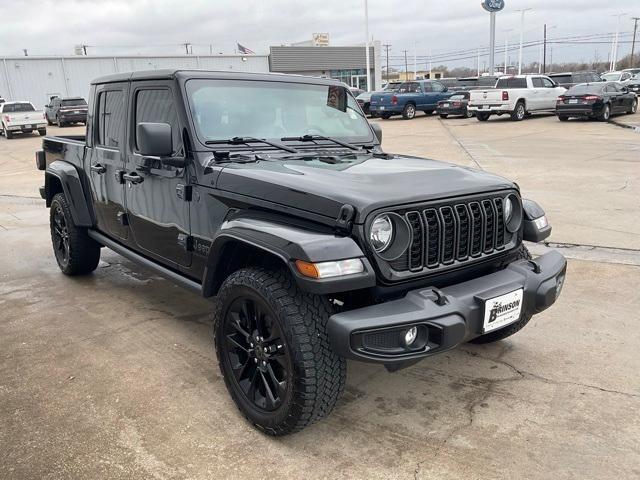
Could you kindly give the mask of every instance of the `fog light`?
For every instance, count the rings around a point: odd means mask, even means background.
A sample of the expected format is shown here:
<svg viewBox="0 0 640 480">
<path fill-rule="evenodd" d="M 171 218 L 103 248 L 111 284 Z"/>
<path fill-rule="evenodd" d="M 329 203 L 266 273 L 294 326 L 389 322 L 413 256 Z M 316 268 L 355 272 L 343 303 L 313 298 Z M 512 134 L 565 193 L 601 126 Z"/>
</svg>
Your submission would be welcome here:
<svg viewBox="0 0 640 480">
<path fill-rule="evenodd" d="M 417 337 L 418 332 L 418 328 L 416 326 L 409 328 L 405 333 L 404 338 L 404 342 L 407 347 L 414 343 Z"/>
</svg>

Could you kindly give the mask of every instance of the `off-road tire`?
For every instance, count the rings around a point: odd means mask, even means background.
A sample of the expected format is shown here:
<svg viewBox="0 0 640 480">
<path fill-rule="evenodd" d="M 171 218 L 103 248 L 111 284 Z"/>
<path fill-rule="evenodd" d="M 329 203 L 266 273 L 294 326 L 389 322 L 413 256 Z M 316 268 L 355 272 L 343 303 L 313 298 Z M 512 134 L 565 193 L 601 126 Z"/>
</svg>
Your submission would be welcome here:
<svg viewBox="0 0 640 480">
<path fill-rule="evenodd" d="M 446 119 L 448 118 L 448 114 L 441 114 L 439 115 L 441 119 Z"/>
<path fill-rule="evenodd" d="M 65 274 L 70 276 L 83 275 L 93 272 L 97 267 L 100 259 L 100 245 L 90 238 L 87 234 L 86 228 L 81 227 L 77 227 L 74 223 L 69 205 L 63 193 L 57 193 L 52 200 L 50 210 L 50 226 L 52 243 L 54 250 L 54 255 L 61 271 Z M 55 217 L 57 212 L 61 212 L 64 218 L 66 228 L 68 247 L 68 255 L 64 256 L 60 254 L 56 247 L 57 238 Z"/>
<path fill-rule="evenodd" d="M 511 120 L 515 121 L 519 121 L 523 120 L 526 116 L 527 113 L 526 108 L 524 102 L 520 101 L 518 101 L 512 113 L 510 114 Z"/>
<path fill-rule="evenodd" d="M 252 267 L 238 270 L 226 279 L 217 295 L 214 317 L 213 332 L 219 366 L 227 388 L 236 405 L 251 424 L 269 435 L 280 436 L 296 432 L 325 417 L 331 412 L 344 389 L 346 378 L 346 361 L 332 350 L 327 333 L 327 321 L 333 312 L 331 305 L 326 297 L 310 294 L 300 291 L 291 275 L 285 270 L 272 271 L 262 268 Z M 285 347 L 291 361 L 293 372 L 285 401 L 273 412 L 260 411 L 244 394 L 234 376 L 227 354 L 227 343 L 223 336 L 225 317 L 230 306 L 247 291 L 261 298 L 270 309 L 285 339 Z"/>
<path fill-rule="evenodd" d="M 489 119 L 490 115 L 489 113 L 483 113 L 478 112 L 476 115 L 477 120 L 483 122 L 487 121 Z"/>
<path fill-rule="evenodd" d="M 492 343 L 503 339 L 515 334 L 528 324 L 532 316 L 530 315 L 523 314 L 520 320 L 505 327 L 488 333 L 484 335 L 477 337 L 470 341 L 470 343 L 479 344 Z M 518 250 L 516 260 L 525 259 L 529 260 L 532 258 L 527 248 L 523 244 Z"/>
<path fill-rule="evenodd" d="M 407 103 L 403 109 L 402 115 L 403 119 L 408 120 L 412 119 L 415 117 L 416 113 L 416 106 L 412 103 Z"/>
</svg>

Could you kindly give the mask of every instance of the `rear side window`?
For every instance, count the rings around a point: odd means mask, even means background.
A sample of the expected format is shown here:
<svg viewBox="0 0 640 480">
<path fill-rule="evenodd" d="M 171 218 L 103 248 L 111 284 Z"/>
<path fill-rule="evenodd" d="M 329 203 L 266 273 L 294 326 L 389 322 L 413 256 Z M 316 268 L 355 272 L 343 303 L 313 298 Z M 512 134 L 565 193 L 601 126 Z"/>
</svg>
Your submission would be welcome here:
<svg viewBox="0 0 640 480">
<path fill-rule="evenodd" d="M 34 107 L 31 103 L 25 102 L 20 102 L 22 103 L 17 103 L 5 104 L 3 108 L 3 113 L 16 112 L 26 112 L 35 111 Z"/>
<path fill-rule="evenodd" d="M 124 101 L 124 95 L 122 91 L 104 91 L 99 94 L 98 101 L 97 132 L 97 141 L 98 145 L 110 147 L 119 147 L 122 143 L 124 135 L 125 114 Z"/>
<path fill-rule="evenodd" d="M 172 126 L 172 135 L 173 153 L 175 153 L 180 143 L 180 130 L 176 111 L 171 90 L 165 89 L 146 89 L 144 90 L 139 90 L 136 95 L 135 116 L 135 125 L 142 122 L 159 123 L 166 123 Z M 138 144 L 136 137 L 136 149 Z"/>
<path fill-rule="evenodd" d="M 444 85 L 438 82 L 435 82 L 431 83 L 433 91 L 436 92 L 443 92 L 445 89 Z"/>
<path fill-rule="evenodd" d="M 532 79 L 532 83 L 534 88 L 543 88 L 544 86 L 542 79 L 543 78 L 536 77 Z"/>
<path fill-rule="evenodd" d="M 498 80 L 496 84 L 496 88 L 510 89 L 527 88 L 526 78 L 518 78 L 512 77 L 514 78 L 502 78 Z"/>
</svg>

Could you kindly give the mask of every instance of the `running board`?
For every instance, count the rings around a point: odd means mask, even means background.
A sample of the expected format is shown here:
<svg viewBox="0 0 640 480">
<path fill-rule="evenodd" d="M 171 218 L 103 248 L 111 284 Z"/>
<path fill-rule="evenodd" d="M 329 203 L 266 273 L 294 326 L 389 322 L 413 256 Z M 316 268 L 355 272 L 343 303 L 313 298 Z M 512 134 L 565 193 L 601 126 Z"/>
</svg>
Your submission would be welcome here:
<svg viewBox="0 0 640 480">
<path fill-rule="evenodd" d="M 134 252 L 100 233 L 93 230 L 86 231 L 90 237 L 100 244 L 112 250 L 120 255 L 153 271 L 173 282 L 181 286 L 202 296 L 202 288 L 201 284 L 187 278 L 182 275 L 159 264 L 145 257 Z"/>
</svg>

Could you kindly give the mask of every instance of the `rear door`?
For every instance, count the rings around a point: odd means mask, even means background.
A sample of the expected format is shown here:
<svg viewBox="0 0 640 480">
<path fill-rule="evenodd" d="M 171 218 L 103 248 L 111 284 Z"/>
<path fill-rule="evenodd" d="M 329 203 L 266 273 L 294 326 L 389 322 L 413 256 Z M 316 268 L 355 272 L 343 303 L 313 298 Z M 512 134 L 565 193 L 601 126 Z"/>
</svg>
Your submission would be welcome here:
<svg viewBox="0 0 640 480">
<path fill-rule="evenodd" d="M 436 107 L 439 101 L 447 98 L 451 95 L 447 91 L 447 89 L 442 83 L 435 81 L 430 82 L 432 91 L 432 96 L 430 100 L 430 106 Z"/>
<path fill-rule="evenodd" d="M 556 103 L 557 97 L 566 92 L 566 88 L 557 86 L 550 78 L 546 77 L 541 77 L 543 85 L 544 92 L 541 98 L 541 109 L 546 110 L 555 110 Z"/>
<path fill-rule="evenodd" d="M 189 190 L 186 167 L 165 166 L 159 160 L 144 156 L 139 152 L 136 136 L 136 125 L 141 122 L 166 123 L 172 126 L 173 146 L 172 156 L 184 157 L 185 153 L 181 136 L 182 129 L 176 108 L 176 93 L 173 81 L 156 81 L 150 82 L 133 82 L 131 88 L 129 114 L 131 118 L 129 131 L 126 191 L 127 215 L 135 243 L 141 251 L 170 266 L 187 266 L 191 264 L 192 255 L 188 245 L 189 225 Z"/>
<path fill-rule="evenodd" d="M 605 90 L 608 94 L 610 98 L 611 104 L 611 113 L 623 113 L 626 109 L 624 100 L 624 96 L 619 85 L 613 83 L 609 83 L 605 88 Z"/>
<path fill-rule="evenodd" d="M 532 77 L 531 80 L 532 84 L 531 93 L 527 100 L 527 110 L 531 111 L 543 109 L 546 103 L 546 99 L 547 91 L 545 90 L 542 77 Z"/>
<path fill-rule="evenodd" d="M 124 171 L 125 149 L 126 99 L 128 89 L 128 82 L 98 85 L 93 99 L 92 112 L 91 144 L 89 166 L 89 175 L 95 211 L 99 230 L 117 239 L 127 240 L 129 231 L 126 220 L 125 211 L 124 184 L 122 178 Z"/>
</svg>

